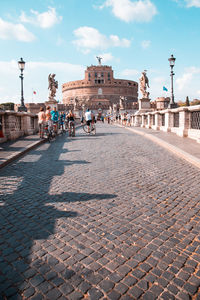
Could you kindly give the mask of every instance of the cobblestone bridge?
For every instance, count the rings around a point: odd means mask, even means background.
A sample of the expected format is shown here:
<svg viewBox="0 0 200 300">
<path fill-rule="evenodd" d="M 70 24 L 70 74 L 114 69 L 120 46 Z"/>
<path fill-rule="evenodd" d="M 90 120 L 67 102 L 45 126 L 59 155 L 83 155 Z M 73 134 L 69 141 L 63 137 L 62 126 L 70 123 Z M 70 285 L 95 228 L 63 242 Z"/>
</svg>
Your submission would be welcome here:
<svg viewBox="0 0 200 300">
<path fill-rule="evenodd" d="M 97 136 L 87 136 L 79 129 L 75 138 L 60 136 L 50 144 L 46 143 L 10 165 L 0 170 L 1 195 L 0 214 L 0 299 L 53 299 L 114 299 L 200 299 L 200 186 L 200 173 L 198 169 L 147 139 L 123 128 L 97 124 Z"/>
</svg>

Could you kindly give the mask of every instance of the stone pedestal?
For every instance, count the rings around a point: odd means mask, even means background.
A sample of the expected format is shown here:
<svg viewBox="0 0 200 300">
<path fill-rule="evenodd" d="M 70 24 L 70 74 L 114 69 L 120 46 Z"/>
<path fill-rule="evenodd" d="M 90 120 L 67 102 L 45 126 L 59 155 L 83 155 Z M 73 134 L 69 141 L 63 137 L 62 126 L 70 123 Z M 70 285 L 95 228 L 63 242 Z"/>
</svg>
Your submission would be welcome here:
<svg viewBox="0 0 200 300">
<path fill-rule="evenodd" d="M 50 106 L 50 110 L 53 110 L 55 106 L 57 111 L 58 109 L 58 104 L 56 100 L 52 98 L 49 98 L 49 100 L 45 102 L 45 106 L 48 107 L 46 106 Z"/>
<path fill-rule="evenodd" d="M 74 114 L 76 119 L 80 119 L 80 110 L 76 109 L 75 108 L 73 112 Z"/>
<path fill-rule="evenodd" d="M 150 99 L 148 98 L 141 98 L 143 99 L 139 99 L 139 111 L 142 110 L 148 111 L 152 109 L 151 108 Z"/>
</svg>

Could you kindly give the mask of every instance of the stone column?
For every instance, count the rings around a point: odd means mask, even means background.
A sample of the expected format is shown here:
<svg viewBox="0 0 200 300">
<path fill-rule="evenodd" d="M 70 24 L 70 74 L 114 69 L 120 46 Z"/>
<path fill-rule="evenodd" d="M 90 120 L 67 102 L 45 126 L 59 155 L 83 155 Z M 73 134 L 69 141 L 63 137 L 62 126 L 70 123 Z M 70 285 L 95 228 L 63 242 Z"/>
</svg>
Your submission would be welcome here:
<svg viewBox="0 0 200 300">
<path fill-rule="evenodd" d="M 163 129 L 163 131 L 168 132 L 170 132 L 171 131 L 171 127 L 173 127 L 173 115 L 170 110 L 167 110 L 165 113 L 165 125 Z"/>
<path fill-rule="evenodd" d="M 151 127 L 152 123 L 151 125 L 152 115 L 149 113 L 148 112 L 147 119 L 147 128 L 151 128 Z"/>
<path fill-rule="evenodd" d="M 143 127 L 144 129 L 145 125 L 145 117 L 143 113 L 141 116 L 142 120 L 141 127 Z"/>
<path fill-rule="evenodd" d="M 160 120 L 160 116 L 159 112 L 156 112 L 155 117 L 155 124 L 154 128 L 155 130 L 159 130 L 160 128 L 160 124 L 161 124 Z"/>
<path fill-rule="evenodd" d="M 177 133 L 179 136 L 186 137 L 188 136 L 189 122 L 189 112 L 187 108 L 183 108 L 181 109 L 183 110 L 179 111 L 179 131 Z"/>
</svg>

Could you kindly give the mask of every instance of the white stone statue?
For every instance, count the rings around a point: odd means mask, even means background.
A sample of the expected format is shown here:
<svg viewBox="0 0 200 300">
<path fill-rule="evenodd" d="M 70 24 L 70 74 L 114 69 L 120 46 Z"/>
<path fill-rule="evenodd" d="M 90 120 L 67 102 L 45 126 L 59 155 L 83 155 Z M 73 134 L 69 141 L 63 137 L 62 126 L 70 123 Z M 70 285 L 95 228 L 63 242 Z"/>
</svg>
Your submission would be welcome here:
<svg viewBox="0 0 200 300">
<path fill-rule="evenodd" d="M 100 66 L 101 64 L 101 62 L 102 58 L 97 56 L 98 57 L 96 57 L 99 63 Z"/>
<path fill-rule="evenodd" d="M 55 100 L 54 98 L 56 94 L 56 90 L 58 87 L 58 81 L 55 80 L 55 76 L 57 75 L 53 74 L 49 74 L 48 79 L 48 89 L 50 90 L 49 93 L 49 100 Z"/>
<path fill-rule="evenodd" d="M 142 72 L 142 75 L 140 79 L 139 78 L 140 82 L 140 90 L 142 94 L 143 98 L 149 98 L 149 92 L 147 92 L 147 86 L 149 89 L 149 81 L 147 76 L 146 75 L 146 70 Z"/>
<path fill-rule="evenodd" d="M 113 106 L 113 111 L 116 112 L 117 110 L 117 104 L 114 103 Z"/>
<path fill-rule="evenodd" d="M 78 100 L 77 96 L 74 100 L 74 110 L 76 110 L 78 106 Z"/>
</svg>

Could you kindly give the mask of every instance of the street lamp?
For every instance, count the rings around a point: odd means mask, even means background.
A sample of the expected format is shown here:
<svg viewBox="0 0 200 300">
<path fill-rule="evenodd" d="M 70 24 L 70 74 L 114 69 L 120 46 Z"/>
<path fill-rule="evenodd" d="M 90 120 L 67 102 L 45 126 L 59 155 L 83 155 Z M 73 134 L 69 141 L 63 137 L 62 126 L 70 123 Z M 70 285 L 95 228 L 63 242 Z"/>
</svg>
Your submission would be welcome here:
<svg viewBox="0 0 200 300">
<path fill-rule="evenodd" d="M 25 60 L 24 62 L 22 58 L 18 61 L 18 65 L 21 72 L 21 75 L 19 77 L 21 80 L 21 106 L 18 107 L 18 111 L 25 111 L 26 113 L 27 109 L 24 104 L 23 88 L 23 73 L 25 66 Z"/>
<path fill-rule="evenodd" d="M 173 55 L 171 55 L 171 56 L 168 60 L 170 64 L 171 70 L 171 76 L 170 74 L 171 78 L 171 97 L 169 105 L 169 108 L 176 108 L 177 106 L 177 105 L 174 101 L 174 97 L 173 82 L 173 77 L 175 74 L 173 71 L 173 66 L 174 68 L 176 57 L 175 59 Z"/>
</svg>

